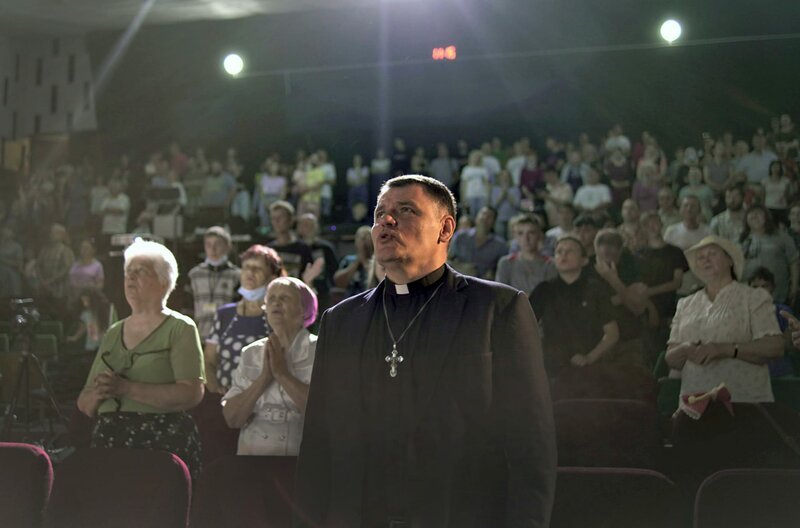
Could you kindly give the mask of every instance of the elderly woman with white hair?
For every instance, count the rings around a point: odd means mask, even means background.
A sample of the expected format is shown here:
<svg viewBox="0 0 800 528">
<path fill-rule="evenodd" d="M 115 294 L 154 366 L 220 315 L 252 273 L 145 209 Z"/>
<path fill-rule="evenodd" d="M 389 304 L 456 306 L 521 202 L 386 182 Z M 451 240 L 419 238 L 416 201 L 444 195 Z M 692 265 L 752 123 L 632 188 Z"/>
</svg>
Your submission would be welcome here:
<svg viewBox="0 0 800 528">
<path fill-rule="evenodd" d="M 270 455 L 297 456 L 299 449 L 317 338 L 306 329 L 316 320 L 318 305 L 316 295 L 303 281 L 289 277 L 275 278 L 269 285 L 265 296 L 267 318 L 272 331 L 269 337 L 254 342 L 242 350 L 241 359 L 233 375 L 233 385 L 223 399 L 223 414 L 230 428 L 241 428 L 237 453 L 241 455 Z"/>
<path fill-rule="evenodd" d="M 174 254 L 161 244 L 136 239 L 124 252 L 124 292 L 133 314 L 109 327 L 100 345 L 85 386 L 78 399 L 78 408 L 90 417 L 97 416 L 97 422 L 92 435 L 92 447 L 123 447 L 165 450 L 174 453 L 186 463 L 194 478 L 200 472 L 200 449 L 199 436 L 195 423 L 187 412 L 202 400 L 204 378 L 203 355 L 197 328 L 191 319 L 166 307 L 167 298 L 174 288 L 179 273 Z"/>
</svg>

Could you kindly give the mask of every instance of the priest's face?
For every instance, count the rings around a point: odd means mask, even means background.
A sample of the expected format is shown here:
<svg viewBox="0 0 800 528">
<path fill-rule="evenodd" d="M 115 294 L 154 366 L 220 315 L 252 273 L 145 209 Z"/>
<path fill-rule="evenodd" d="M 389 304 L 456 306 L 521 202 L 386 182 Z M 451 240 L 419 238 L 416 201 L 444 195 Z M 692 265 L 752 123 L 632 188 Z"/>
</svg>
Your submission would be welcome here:
<svg viewBox="0 0 800 528">
<path fill-rule="evenodd" d="M 433 271 L 443 264 L 447 258 L 447 248 L 454 226 L 454 221 L 418 183 L 398 187 L 390 188 L 380 196 L 376 208 L 372 236 L 376 260 L 386 268 L 388 275 L 395 281 L 407 279 L 413 280 Z M 397 270 L 397 277 L 391 272 Z"/>
</svg>

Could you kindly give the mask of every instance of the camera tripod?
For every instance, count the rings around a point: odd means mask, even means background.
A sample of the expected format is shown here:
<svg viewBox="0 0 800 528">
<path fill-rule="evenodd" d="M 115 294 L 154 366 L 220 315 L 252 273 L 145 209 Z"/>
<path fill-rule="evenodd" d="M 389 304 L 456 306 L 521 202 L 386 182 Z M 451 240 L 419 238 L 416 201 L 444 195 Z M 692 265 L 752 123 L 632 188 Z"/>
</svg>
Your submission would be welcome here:
<svg viewBox="0 0 800 528">
<path fill-rule="evenodd" d="M 31 373 L 37 372 L 41 379 L 45 398 L 50 408 L 55 412 L 56 418 L 66 425 L 67 421 L 61 412 L 56 401 L 52 388 L 42 367 L 41 362 L 31 348 L 31 340 L 30 330 L 26 330 L 16 335 L 15 340 L 21 341 L 21 348 L 18 368 L 10 402 L 4 414 L 2 437 L 11 441 L 10 434 L 17 419 L 15 414 L 20 398 L 24 398 L 24 406 L 25 428 L 26 436 L 30 433 L 31 391 L 30 382 Z M 50 433 L 53 434 L 52 422 L 49 421 Z"/>
</svg>

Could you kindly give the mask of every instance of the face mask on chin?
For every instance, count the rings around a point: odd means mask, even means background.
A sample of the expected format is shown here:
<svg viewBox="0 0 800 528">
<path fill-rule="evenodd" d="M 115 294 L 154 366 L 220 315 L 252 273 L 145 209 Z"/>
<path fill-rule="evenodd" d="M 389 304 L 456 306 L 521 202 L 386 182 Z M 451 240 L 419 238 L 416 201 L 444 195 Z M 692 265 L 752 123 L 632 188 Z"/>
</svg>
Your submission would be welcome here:
<svg viewBox="0 0 800 528">
<path fill-rule="evenodd" d="M 238 292 L 242 297 L 245 301 L 252 302 L 256 302 L 264 299 L 266 288 L 266 285 L 255 289 L 248 289 L 244 287 L 239 287 Z"/>
</svg>

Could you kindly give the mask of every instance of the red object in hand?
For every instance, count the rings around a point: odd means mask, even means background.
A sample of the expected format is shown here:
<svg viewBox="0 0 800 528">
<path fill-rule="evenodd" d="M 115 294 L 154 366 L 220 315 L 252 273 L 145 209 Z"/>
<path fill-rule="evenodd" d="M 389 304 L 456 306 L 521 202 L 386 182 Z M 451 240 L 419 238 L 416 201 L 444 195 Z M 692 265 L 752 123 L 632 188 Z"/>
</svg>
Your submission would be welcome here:
<svg viewBox="0 0 800 528">
<path fill-rule="evenodd" d="M 683 395 L 681 397 L 681 402 L 677 413 L 682 411 L 692 418 L 696 420 L 700 418 L 706 410 L 711 401 L 716 401 L 720 402 L 724 405 L 731 415 L 734 415 L 730 392 L 727 388 L 724 383 L 707 392 Z"/>
</svg>

